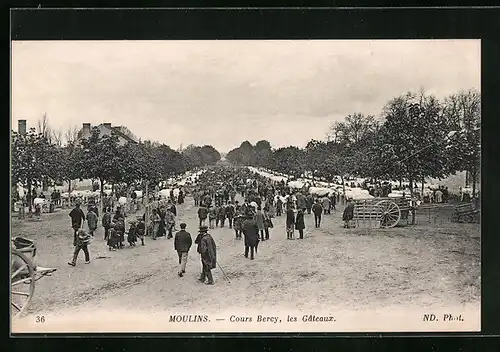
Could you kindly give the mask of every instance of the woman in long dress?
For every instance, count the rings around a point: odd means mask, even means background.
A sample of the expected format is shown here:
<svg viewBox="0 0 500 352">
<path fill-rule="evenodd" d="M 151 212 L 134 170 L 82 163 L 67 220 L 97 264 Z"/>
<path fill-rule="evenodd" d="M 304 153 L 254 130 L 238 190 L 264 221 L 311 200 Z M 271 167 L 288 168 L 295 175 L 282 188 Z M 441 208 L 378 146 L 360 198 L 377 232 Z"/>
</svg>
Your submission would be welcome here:
<svg viewBox="0 0 500 352">
<path fill-rule="evenodd" d="M 305 228 L 304 217 L 304 213 L 302 209 L 300 207 L 296 215 L 295 228 L 296 229 L 299 231 L 299 239 L 303 239 L 303 232 Z"/>
</svg>

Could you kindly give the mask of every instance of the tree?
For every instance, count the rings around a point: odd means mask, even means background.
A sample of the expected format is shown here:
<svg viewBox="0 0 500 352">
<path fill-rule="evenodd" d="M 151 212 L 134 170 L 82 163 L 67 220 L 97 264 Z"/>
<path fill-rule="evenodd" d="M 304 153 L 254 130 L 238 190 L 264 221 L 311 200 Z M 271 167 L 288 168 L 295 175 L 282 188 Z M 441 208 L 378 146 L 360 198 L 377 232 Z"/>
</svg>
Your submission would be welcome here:
<svg viewBox="0 0 500 352">
<path fill-rule="evenodd" d="M 127 188 L 129 188 L 142 179 L 144 175 L 144 170 L 148 167 L 145 163 L 146 159 L 141 148 L 138 144 L 134 143 L 127 143 L 123 145 L 118 147 L 118 151 L 120 159 L 119 172 L 120 174 L 119 179 L 127 185 Z"/>
<path fill-rule="evenodd" d="M 209 145 L 205 145 L 201 147 L 192 145 L 188 145 L 182 152 L 182 153 L 190 162 L 185 161 L 184 164 L 189 164 L 193 167 L 198 167 L 208 165 L 213 165 L 218 162 L 221 158 L 220 154 L 213 146 Z"/>
<path fill-rule="evenodd" d="M 144 143 L 139 143 L 139 147 L 141 150 L 141 154 L 144 160 L 140 165 L 142 169 L 142 177 L 146 184 L 150 185 L 154 187 L 158 185 L 162 181 L 161 165 L 160 160 L 156 157 L 156 153 L 158 146 L 157 144 L 149 141 L 145 141 Z"/>
<path fill-rule="evenodd" d="M 451 130 L 456 132 L 449 139 L 449 143 L 446 152 L 446 158 L 448 161 L 449 172 L 460 171 L 467 171 L 472 182 L 473 194 L 475 195 L 476 184 L 480 171 L 481 143 L 480 139 L 481 117 L 481 96 L 478 91 L 471 89 L 472 90 L 462 91 L 457 94 L 452 95 L 445 99 L 444 116 Z"/>
<path fill-rule="evenodd" d="M 230 151 L 227 156 L 227 160 L 235 164 L 253 166 L 257 166 L 257 153 L 253 145 L 248 141 L 243 141 L 239 147 Z M 260 147 L 263 148 L 265 147 L 265 142 L 261 141 Z"/>
<path fill-rule="evenodd" d="M 221 155 L 220 154 L 213 146 L 209 145 L 205 145 L 200 148 L 200 151 L 204 165 L 212 165 L 216 163 L 221 159 Z"/>
<path fill-rule="evenodd" d="M 81 145 L 83 152 L 83 160 L 84 168 L 81 176 L 84 178 L 98 179 L 100 181 L 101 189 L 101 197 L 104 192 L 104 184 L 109 182 L 114 183 L 120 183 L 122 175 L 120 171 L 120 165 L 121 161 L 120 156 L 118 138 L 116 134 L 106 135 L 100 136 L 100 132 L 98 128 L 93 128 L 90 137 L 81 140 Z"/>
<path fill-rule="evenodd" d="M 348 114 L 343 121 L 338 121 L 331 125 L 328 135 L 328 142 L 323 151 L 329 157 L 319 162 L 323 163 L 322 168 L 329 168 L 323 171 L 330 175 L 334 172 L 340 176 L 342 184 L 345 188 L 345 177 L 357 175 L 368 175 L 372 176 L 376 169 L 372 163 L 375 151 L 373 147 L 380 129 L 379 121 L 375 120 L 374 115 L 365 115 L 360 113 Z"/>
<path fill-rule="evenodd" d="M 449 169 L 446 165 L 445 146 L 443 142 L 449 131 L 449 127 L 442 113 L 442 106 L 434 96 L 420 92 L 419 96 L 410 92 L 392 100 L 385 106 L 385 113 L 386 119 L 381 130 L 384 146 L 389 150 L 389 154 L 394 164 L 387 172 L 399 175 L 408 178 L 411 190 L 413 190 L 412 184 L 414 180 L 422 180 L 426 177 L 440 178 L 447 175 Z"/>
<path fill-rule="evenodd" d="M 39 134 L 46 138 L 50 145 L 51 143 L 51 129 L 48 122 L 47 114 L 45 112 L 42 116 L 42 118 L 38 120 L 37 125 L 37 129 Z"/>
<path fill-rule="evenodd" d="M 54 173 L 56 158 L 54 158 L 56 149 L 48 141 L 41 133 L 37 133 L 35 129 L 31 128 L 26 135 L 20 135 L 16 132 L 12 131 L 12 139 L 11 182 L 15 185 L 20 184 L 28 190 L 27 198 L 30 213 L 32 210 L 32 187 L 41 186 L 44 181 L 46 182 Z"/>
<path fill-rule="evenodd" d="M 203 165 L 203 158 L 200 152 L 200 148 L 192 144 L 191 144 L 186 147 L 186 148 L 182 150 L 182 154 L 189 160 L 193 168 L 194 167 L 199 167 Z"/>
<path fill-rule="evenodd" d="M 320 177 L 326 177 L 326 173 L 324 167 L 325 162 L 328 156 L 327 153 L 326 143 L 321 141 L 316 140 L 312 140 L 308 142 L 305 148 L 305 158 L 307 167 L 311 172 L 314 179 L 315 176 Z"/>
<path fill-rule="evenodd" d="M 226 156 L 226 159 L 231 163 L 238 165 L 242 164 L 243 157 L 240 149 L 238 148 L 236 148 L 229 151 Z"/>
<path fill-rule="evenodd" d="M 257 166 L 266 167 L 270 166 L 269 165 L 270 159 L 272 156 L 272 150 L 270 142 L 266 140 L 259 140 L 255 145 L 254 149 L 255 153 L 255 162 Z"/>
<path fill-rule="evenodd" d="M 74 143 L 78 141 L 80 132 L 79 128 L 76 126 L 71 126 L 73 127 L 69 127 L 64 134 L 65 144 Z"/>
<path fill-rule="evenodd" d="M 75 141 L 71 141 L 66 144 L 63 148 L 59 148 L 59 152 L 57 164 L 58 166 L 58 175 L 57 180 L 64 181 L 68 181 L 68 193 L 71 193 L 71 185 L 72 181 L 77 179 L 82 180 L 86 173 L 85 166 L 85 154 L 83 148 Z"/>
<path fill-rule="evenodd" d="M 335 143 L 345 143 L 349 145 L 354 145 L 363 141 L 377 129 L 378 124 L 373 115 L 366 115 L 359 113 L 353 113 L 355 114 L 350 114 L 345 117 L 344 121 L 338 121 L 333 124 L 332 125 L 328 134 L 329 140 Z"/>
<path fill-rule="evenodd" d="M 276 150 L 273 154 L 272 166 L 274 170 L 290 175 L 296 178 L 301 176 L 305 170 L 304 164 L 305 158 L 304 152 L 300 149 L 294 146 L 287 146 L 289 147 L 280 148 Z"/>
</svg>

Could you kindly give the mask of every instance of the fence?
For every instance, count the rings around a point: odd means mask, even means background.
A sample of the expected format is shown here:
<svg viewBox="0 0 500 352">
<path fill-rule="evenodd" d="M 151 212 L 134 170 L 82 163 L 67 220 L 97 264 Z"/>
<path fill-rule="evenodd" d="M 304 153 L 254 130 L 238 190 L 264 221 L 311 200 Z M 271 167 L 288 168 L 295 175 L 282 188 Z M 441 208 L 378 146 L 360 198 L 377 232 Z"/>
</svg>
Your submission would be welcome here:
<svg viewBox="0 0 500 352">
<path fill-rule="evenodd" d="M 463 203 L 423 203 L 419 205 L 416 209 L 416 225 L 431 225 L 433 226 L 449 224 L 453 222 L 452 219 L 456 206 Z"/>
</svg>

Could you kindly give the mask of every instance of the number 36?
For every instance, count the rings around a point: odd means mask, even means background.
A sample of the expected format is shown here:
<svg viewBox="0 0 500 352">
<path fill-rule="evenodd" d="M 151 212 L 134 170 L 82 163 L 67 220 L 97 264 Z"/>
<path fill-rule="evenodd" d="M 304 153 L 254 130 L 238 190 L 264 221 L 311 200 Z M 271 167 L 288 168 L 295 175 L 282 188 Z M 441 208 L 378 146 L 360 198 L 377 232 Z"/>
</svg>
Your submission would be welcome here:
<svg viewBox="0 0 500 352">
<path fill-rule="evenodd" d="M 45 321 L 45 317 L 43 316 L 36 316 L 36 323 L 44 323 Z"/>
</svg>

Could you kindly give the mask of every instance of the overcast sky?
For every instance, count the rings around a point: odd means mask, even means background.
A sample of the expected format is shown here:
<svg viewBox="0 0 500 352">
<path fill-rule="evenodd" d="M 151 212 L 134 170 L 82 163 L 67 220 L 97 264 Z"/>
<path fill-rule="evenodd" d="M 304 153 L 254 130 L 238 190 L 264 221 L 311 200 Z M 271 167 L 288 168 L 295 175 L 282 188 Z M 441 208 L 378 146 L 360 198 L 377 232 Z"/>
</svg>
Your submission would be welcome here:
<svg viewBox="0 0 500 352">
<path fill-rule="evenodd" d="M 53 128 L 63 130 L 89 122 L 93 125 L 105 122 L 126 126 L 138 137 L 165 143 L 176 149 L 182 144 L 210 144 L 225 153 L 247 139 L 252 143 L 262 139 L 268 139 L 274 147 L 293 145 L 303 146 L 311 139 L 324 139 L 330 123 L 354 112 L 378 115 L 387 101 L 400 94 L 423 87 L 440 98 L 463 89 L 480 88 L 480 42 L 472 40 L 406 41 L 331 41 L 74 41 L 12 42 L 12 113 L 13 129 L 17 130 L 17 119 L 28 119 L 28 127 L 34 127 L 41 114 L 46 113 Z"/>
</svg>

